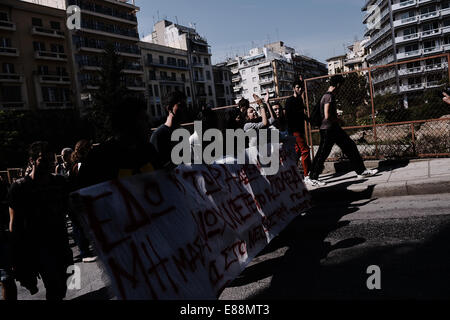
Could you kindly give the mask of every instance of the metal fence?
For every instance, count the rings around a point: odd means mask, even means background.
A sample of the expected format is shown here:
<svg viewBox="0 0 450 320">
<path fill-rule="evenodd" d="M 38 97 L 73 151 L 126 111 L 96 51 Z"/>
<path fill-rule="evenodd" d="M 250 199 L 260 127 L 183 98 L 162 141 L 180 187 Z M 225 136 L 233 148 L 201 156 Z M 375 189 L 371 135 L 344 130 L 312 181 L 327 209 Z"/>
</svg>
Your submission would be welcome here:
<svg viewBox="0 0 450 320">
<path fill-rule="evenodd" d="M 442 92 L 448 83 L 449 75 L 448 63 L 450 54 L 443 54 L 430 57 L 422 58 L 368 68 L 363 70 L 341 73 L 345 80 L 343 85 L 336 94 L 337 107 L 341 116 L 343 128 L 356 143 L 362 156 L 367 159 L 406 158 L 417 157 L 450 156 L 450 107 L 442 101 Z M 306 79 L 306 102 L 308 113 L 319 102 L 322 96 L 328 89 L 330 76 Z M 314 154 L 318 147 L 319 139 L 319 130 L 308 125 L 308 141 Z M 330 155 L 330 160 L 334 160 L 344 157 L 337 146 Z"/>
<path fill-rule="evenodd" d="M 442 102 L 442 91 L 448 85 L 449 71 L 448 65 L 450 54 L 443 54 L 434 56 L 367 68 L 355 71 L 340 73 L 346 80 L 336 95 L 338 112 L 344 129 L 355 142 L 363 158 L 369 159 L 411 158 L 424 157 L 450 157 L 450 106 Z M 323 95 L 328 90 L 330 75 L 305 79 L 305 103 L 308 113 L 319 103 Z M 213 108 L 218 117 L 221 129 L 224 129 L 236 114 L 237 105 Z M 307 124 L 305 133 L 313 155 L 317 152 L 320 139 L 319 129 Z M 328 160 L 333 161 L 344 158 L 340 149 L 335 145 Z M 270 99 L 271 104 L 278 103 L 283 107 L 288 96 Z M 182 125 L 193 133 L 193 122 Z"/>
</svg>

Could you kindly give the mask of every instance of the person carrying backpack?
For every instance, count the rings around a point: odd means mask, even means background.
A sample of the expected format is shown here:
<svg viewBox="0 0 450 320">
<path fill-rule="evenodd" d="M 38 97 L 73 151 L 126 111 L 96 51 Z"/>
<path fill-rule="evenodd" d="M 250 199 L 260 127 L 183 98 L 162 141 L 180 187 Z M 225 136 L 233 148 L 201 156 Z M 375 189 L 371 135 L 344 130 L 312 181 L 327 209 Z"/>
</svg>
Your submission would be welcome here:
<svg viewBox="0 0 450 320">
<path fill-rule="evenodd" d="M 330 78 L 330 86 L 327 93 L 322 97 L 320 107 L 322 122 L 320 126 L 320 143 L 318 151 L 313 162 L 309 179 L 305 179 L 306 183 L 314 187 L 321 186 L 325 186 L 324 182 L 318 180 L 319 176 L 324 168 L 324 163 L 330 154 L 335 143 L 341 148 L 343 152 L 350 160 L 357 174 L 358 179 L 369 177 L 379 173 L 377 169 L 371 170 L 367 170 L 355 143 L 345 132 L 339 125 L 338 120 L 337 109 L 335 95 L 345 80 L 341 75 L 336 75 Z"/>
<path fill-rule="evenodd" d="M 305 179 L 309 179 L 311 165 L 310 150 L 306 141 L 305 128 L 305 120 L 308 120 L 306 114 L 305 115 L 306 109 L 303 101 L 302 94 L 304 87 L 304 82 L 301 80 L 297 80 L 292 83 L 293 91 L 293 95 L 286 100 L 285 108 L 287 123 L 287 127 L 289 134 L 295 137 L 296 139 L 295 149 L 298 157 L 301 161 Z"/>
</svg>

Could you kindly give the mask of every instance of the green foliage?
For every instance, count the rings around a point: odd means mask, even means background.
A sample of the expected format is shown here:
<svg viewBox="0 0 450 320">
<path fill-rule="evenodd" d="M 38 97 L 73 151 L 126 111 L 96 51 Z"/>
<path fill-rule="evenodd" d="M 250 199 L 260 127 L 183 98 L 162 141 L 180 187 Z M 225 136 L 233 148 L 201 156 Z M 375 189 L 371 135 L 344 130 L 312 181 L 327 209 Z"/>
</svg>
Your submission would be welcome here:
<svg viewBox="0 0 450 320">
<path fill-rule="evenodd" d="M 90 109 L 87 116 L 95 131 L 94 135 L 95 141 L 100 142 L 104 141 L 112 135 L 111 117 L 113 112 L 124 103 L 125 99 L 132 94 L 126 87 L 124 80 L 123 70 L 125 66 L 125 61 L 118 56 L 114 48 L 113 44 L 110 43 L 105 46 L 105 52 L 102 57 L 102 66 L 99 72 L 99 80 L 96 84 L 99 88 L 93 96 L 94 100 L 93 105 Z"/>
</svg>

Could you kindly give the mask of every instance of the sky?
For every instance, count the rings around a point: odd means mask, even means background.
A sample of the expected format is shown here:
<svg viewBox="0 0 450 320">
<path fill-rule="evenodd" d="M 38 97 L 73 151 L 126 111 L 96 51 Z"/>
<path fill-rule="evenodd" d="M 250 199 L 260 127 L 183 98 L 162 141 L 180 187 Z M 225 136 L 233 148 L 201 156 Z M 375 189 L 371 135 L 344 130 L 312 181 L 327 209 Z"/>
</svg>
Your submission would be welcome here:
<svg viewBox="0 0 450 320">
<path fill-rule="evenodd" d="M 254 47 L 261 47 L 269 42 L 282 41 L 288 46 L 295 48 L 297 52 L 314 58 L 322 62 L 331 57 L 345 53 L 345 47 L 358 39 L 362 39 L 365 27 L 362 23 L 362 18 L 364 14 L 361 9 L 366 0 L 190 0 L 136 0 L 136 5 L 140 7 L 138 17 L 140 38 L 152 32 L 154 23 L 165 18 L 176 23 L 187 26 L 194 24 L 198 33 L 207 39 L 208 43 L 211 47 L 213 63 L 225 61 L 227 57 L 233 57 L 237 55 L 247 55 L 249 50 Z"/>
</svg>

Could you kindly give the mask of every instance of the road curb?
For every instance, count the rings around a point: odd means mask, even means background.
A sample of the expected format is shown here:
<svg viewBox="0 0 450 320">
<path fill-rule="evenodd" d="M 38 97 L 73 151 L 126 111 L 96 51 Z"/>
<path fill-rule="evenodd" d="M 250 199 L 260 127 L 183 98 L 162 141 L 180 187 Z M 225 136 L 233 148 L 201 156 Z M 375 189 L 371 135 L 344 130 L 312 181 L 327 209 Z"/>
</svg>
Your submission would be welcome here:
<svg viewBox="0 0 450 320">
<path fill-rule="evenodd" d="M 355 194 L 367 192 L 371 198 L 380 198 L 401 196 L 422 195 L 437 194 L 450 193 L 450 177 L 445 178 L 433 178 L 399 182 L 392 182 L 360 186 L 362 185 L 352 185 L 348 186 L 344 184 L 310 190 L 312 197 L 318 199 L 329 199 L 330 197 L 337 200 L 342 199 L 351 194 Z"/>
</svg>

